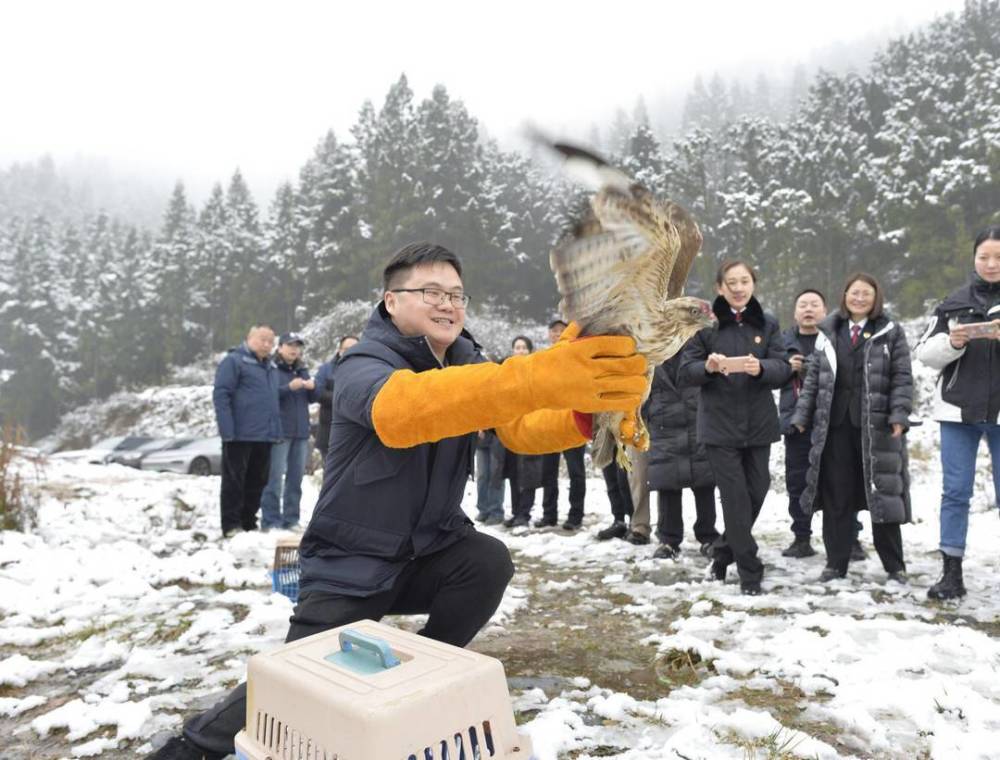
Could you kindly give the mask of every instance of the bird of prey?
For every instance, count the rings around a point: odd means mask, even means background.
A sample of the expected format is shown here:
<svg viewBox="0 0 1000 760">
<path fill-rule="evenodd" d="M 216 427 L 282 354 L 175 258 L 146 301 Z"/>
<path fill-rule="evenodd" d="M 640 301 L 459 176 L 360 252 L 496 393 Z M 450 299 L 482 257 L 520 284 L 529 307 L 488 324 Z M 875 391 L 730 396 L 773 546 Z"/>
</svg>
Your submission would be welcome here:
<svg viewBox="0 0 1000 760">
<path fill-rule="evenodd" d="M 582 335 L 629 335 L 635 339 L 637 352 L 646 358 L 648 385 L 642 401 L 648 397 L 655 367 L 675 355 L 692 335 L 715 320 L 709 302 L 682 295 L 687 276 L 702 243 L 701 231 L 687 210 L 672 201 L 655 197 L 649 190 L 589 151 L 563 143 L 548 144 L 564 158 L 568 173 L 587 178 L 596 191 L 583 213 L 550 252 L 550 263 L 561 296 L 560 309 L 565 320 L 579 323 Z M 592 458 L 596 467 L 604 467 L 615 458 L 625 469 L 631 469 L 625 445 L 648 449 L 648 433 L 637 408 L 634 438 L 625 441 L 620 434 L 623 413 L 595 413 Z"/>
</svg>

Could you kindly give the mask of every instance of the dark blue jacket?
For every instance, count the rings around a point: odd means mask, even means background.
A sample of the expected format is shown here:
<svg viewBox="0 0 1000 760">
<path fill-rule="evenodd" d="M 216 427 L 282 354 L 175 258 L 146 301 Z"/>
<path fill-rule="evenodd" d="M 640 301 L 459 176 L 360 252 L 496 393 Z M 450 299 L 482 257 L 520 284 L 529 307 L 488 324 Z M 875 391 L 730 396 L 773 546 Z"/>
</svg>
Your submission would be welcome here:
<svg viewBox="0 0 1000 760">
<path fill-rule="evenodd" d="M 476 433 L 402 449 L 385 447 L 377 436 L 372 423 L 372 407 L 377 394 L 391 374 L 400 368 L 419 372 L 441 368 L 424 337 L 402 337 L 381 304 L 373 313 L 359 343 L 346 353 L 336 368 L 332 425 L 322 488 L 314 512 L 300 545 L 301 591 L 314 590 L 364 597 L 388 590 L 410 559 L 440 551 L 474 530 L 461 508 L 466 482 L 472 472 Z M 464 330 L 446 354 L 449 366 L 485 362 L 479 346 Z"/>
<path fill-rule="evenodd" d="M 220 437 L 225 441 L 247 441 L 274 442 L 280 440 L 282 435 L 279 406 L 278 371 L 273 361 L 269 358 L 261 360 L 244 343 L 227 354 L 219 364 L 214 381 L 213 400 Z"/>
<path fill-rule="evenodd" d="M 308 438 L 310 433 L 309 404 L 317 399 L 315 392 L 307 389 L 290 390 L 289 385 L 292 379 L 297 377 L 306 380 L 310 379 L 309 371 L 299 359 L 290 365 L 279 356 L 275 356 L 275 363 L 278 373 L 279 400 L 282 435 L 283 439 L 299 439 Z"/>
</svg>

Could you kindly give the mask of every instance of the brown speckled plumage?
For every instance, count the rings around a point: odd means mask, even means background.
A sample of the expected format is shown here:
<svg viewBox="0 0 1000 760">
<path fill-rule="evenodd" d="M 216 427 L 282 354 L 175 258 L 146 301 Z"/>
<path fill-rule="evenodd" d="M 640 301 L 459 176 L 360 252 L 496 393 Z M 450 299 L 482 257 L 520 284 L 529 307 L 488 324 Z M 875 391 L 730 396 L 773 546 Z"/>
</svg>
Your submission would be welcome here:
<svg viewBox="0 0 1000 760">
<path fill-rule="evenodd" d="M 591 161 L 601 184 L 585 212 L 550 253 L 550 262 L 561 298 L 560 308 L 564 318 L 581 324 L 581 335 L 624 334 L 635 338 L 638 352 L 647 358 L 650 385 L 654 368 L 674 355 L 695 332 L 711 322 L 711 309 L 704 300 L 682 296 L 685 280 L 702 243 L 700 229 L 685 209 L 672 201 L 658 199 L 640 184 L 632 182 L 597 157 L 576 147 L 557 144 L 553 147 L 571 161 Z M 607 465 L 615 455 L 624 467 L 629 463 L 618 433 L 624 414 L 595 414 L 593 460 L 598 468 Z"/>
</svg>

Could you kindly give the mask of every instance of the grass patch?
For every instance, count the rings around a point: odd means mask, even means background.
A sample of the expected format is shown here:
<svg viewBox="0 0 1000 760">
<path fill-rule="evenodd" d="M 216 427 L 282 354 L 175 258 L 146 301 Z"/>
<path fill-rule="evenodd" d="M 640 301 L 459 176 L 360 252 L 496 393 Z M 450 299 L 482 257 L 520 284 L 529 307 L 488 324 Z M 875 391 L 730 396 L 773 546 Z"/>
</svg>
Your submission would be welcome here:
<svg viewBox="0 0 1000 760">
<path fill-rule="evenodd" d="M 573 759 L 584 756 L 591 757 L 612 757 L 620 755 L 626 752 L 629 748 L 623 747 L 601 745 L 601 746 L 579 750 L 572 751 L 565 757 Z"/>
<path fill-rule="evenodd" d="M 150 642 L 157 643 L 168 643 L 178 640 L 192 625 L 193 619 L 189 617 L 185 617 L 178 620 L 173 626 L 165 624 L 158 627 L 150 639 Z"/>
<path fill-rule="evenodd" d="M 696 685 L 706 678 L 716 673 L 713 659 L 704 660 L 697 651 L 690 650 L 671 649 L 658 655 L 654 662 L 654 670 L 660 683 L 668 687 L 668 691 L 681 686 L 692 686 Z"/>
<path fill-rule="evenodd" d="M 778 608 L 756 608 L 750 607 L 744 611 L 749 615 L 767 617 L 774 617 L 787 616 L 791 614 L 787 610 L 783 610 Z"/>
<path fill-rule="evenodd" d="M 35 503 L 28 491 L 22 468 L 25 463 L 34 464 L 35 480 L 38 480 L 38 459 L 25 454 L 22 447 L 26 441 L 24 430 L 9 421 L 4 424 L 0 436 L 0 530 L 23 531 L 30 530 L 35 521 Z"/>
<path fill-rule="evenodd" d="M 795 684 L 780 679 L 776 681 L 778 689 L 773 691 L 766 689 L 754 689 L 745 686 L 729 693 L 729 698 L 740 700 L 750 707 L 767 711 L 781 723 L 786 724 L 795 721 L 805 709 L 804 702 L 808 696 Z M 824 696 L 814 695 L 808 698 L 814 701 L 825 701 L 829 699 L 829 695 Z"/>
<path fill-rule="evenodd" d="M 238 623 L 246 619 L 250 611 L 250 607 L 242 604 L 234 604 L 232 605 L 226 605 L 226 609 L 230 611 L 233 616 L 233 623 Z"/>
<path fill-rule="evenodd" d="M 961 618 L 965 627 L 981 632 L 991 637 L 1000 638 L 1000 618 L 987 621 L 978 620 L 959 614 L 948 613 L 943 611 L 938 613 L 935 617 L 926 622 L 930 624 L 945 625 L 953 625 Z M 936 605 L 943 605 L 948 604 L 948 602 L 940 602 Z"/>
<path fill-rule="evenodd" d="M 662 605 L 654 618 L 618 613 L 624 605 L 637 603 L 633 597 L 608 587 L 597 577 L 579 569 L 569 570 L 518 557 L 518 571 L 525 579 L 530 594 L 529 603 L 519 612 L 511 633 L 492 638 L 481 637 L 470 645 L 475 651 L 497 658 L 503 663 L 507 677 L 525 684 L 524 688 L 539 687 L 554 697 L 563 688 L 573 688 L 566 679 L 580 676 L 601 687 L 627 693 L 638 699 L 656 699 L 665 696 L 674 683 L 658 679 L 655 668 L 656 654 L 654 647 L 639 642 L 652 633 L 667 630 L 671 621 L 687 614 L 691 604 Z M 543 590 L 548 581 L 560 583 L 573 580 L 572 591 Z"/>
<path fill-rule="evenodd" d="M 45 648 L 60 647 L 80 643 L 96 635 L 107 633 L 111 628 L 109 624 L 90 623 L 79 630 L 46 640 L 42 644 Z M 116 621 L 117 625 L 124 621 Z"/>
<path fill-rule="evenodd" d="M 743 750 L 745 760 L 795 760 L 801 756 L 794 751 L 807 737 L 795 732 L 782 728 L 767 736 L 755 738 L 742 737 L 731 734 L 720 736 L 721 741 L 735 746 Z"/>
</svg>

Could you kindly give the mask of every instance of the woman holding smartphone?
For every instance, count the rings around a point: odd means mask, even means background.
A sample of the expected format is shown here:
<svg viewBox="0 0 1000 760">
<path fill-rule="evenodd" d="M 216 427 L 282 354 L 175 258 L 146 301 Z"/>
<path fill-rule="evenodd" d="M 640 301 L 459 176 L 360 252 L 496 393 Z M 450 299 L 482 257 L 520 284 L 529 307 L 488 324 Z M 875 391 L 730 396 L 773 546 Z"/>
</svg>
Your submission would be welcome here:
<svg viewBox="0 0 1000 760">
<path fill-rule="evenodd" d="M 869 509 L 874 545 L 890 581 L 907 582 L 900 525 L 911 520 L 908 465 L 905 434 L 912 405 L 913 389 L 909 349 L 903 329 L 883 312 L 883 292 L 876 279 L 867 273 L 856 273 L 847 278 L 838 310 L 822 322 L 791 423 L 801 431 L 812 425 L 810 465 L 800 503 L 805 514 L 823 510 L 823 536 L 827 560 L 819 581 L 825 582 L 846 576 L 855 534 L 855 514 L 858 509 Z"/>
<path fill-rule="evenodd" d="M 715 577 L 724 581 L 729 563 L 736 562 L 743 594 L 760 595 L 763 569 L 751 531 L 770 486 L 769 457 L 770 445 L 780 439 L 779 420 L 772 392 L 787 381 L 791 373 L 777 319 L 765 312 L 754 295 L 757 274 L 750 265 L 740 261 L 726 261 L 720 267 L 716 276 L 717 297 L 712 306 L 719 323 L 696 334 L 683 349 L 678 374 L 678 386 L 700 386 L 697 422 L 697 441 L 704 445 L 720 494 L 726 531 L 714 544 L 712 570 Z"/>
<path fill-rule="evenodd" d="M 976 460 L 980 439 L 985 435 L 992 460 L 995 493 L 1000 494 L 1000 339 L 1000 225 L 982 230 L 974 242 L 974 271 L 970 281 L 950 294 L 935 310 L 931 323 L 917 348 L 917 357 L 925 364 L 940 371 L 933 417 L 940 422 L 943 486 L 940 513 L 940 549 L 943 561 L 943 577 L 927 591 L 930 599 L 951 599 L 966 595 L 962 570 L 968 527 L 968 517 L 976 470 Z"/>
</svg>

